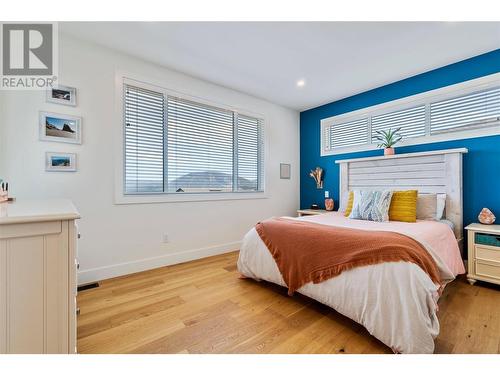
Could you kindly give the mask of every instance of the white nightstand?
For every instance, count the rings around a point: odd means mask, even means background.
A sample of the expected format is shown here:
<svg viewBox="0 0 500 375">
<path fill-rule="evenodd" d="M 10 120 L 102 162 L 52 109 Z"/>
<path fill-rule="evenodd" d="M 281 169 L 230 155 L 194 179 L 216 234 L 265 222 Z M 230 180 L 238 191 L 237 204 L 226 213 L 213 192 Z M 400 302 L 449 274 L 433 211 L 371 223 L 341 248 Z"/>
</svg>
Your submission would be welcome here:
<svg viewBox="0 0 500 375">
<path fill-rule="evenodd" d="M 472 286 L 478 280 L 485 281 L 497 284 L 500 284 L 500 225 L 486 225 L 474 223 L 465 228 L 468 232 L 468 270 L 467 279 Z"/>
<path fill-rule="evenodd" d="M 334 211 L 329 211 L 322 209 L 299 209 L 298 211 L 297 209 L 297 214 L 299 217 L 303 216 L 314 215 L 318 215 L 328 213 Z"/>
</svg>

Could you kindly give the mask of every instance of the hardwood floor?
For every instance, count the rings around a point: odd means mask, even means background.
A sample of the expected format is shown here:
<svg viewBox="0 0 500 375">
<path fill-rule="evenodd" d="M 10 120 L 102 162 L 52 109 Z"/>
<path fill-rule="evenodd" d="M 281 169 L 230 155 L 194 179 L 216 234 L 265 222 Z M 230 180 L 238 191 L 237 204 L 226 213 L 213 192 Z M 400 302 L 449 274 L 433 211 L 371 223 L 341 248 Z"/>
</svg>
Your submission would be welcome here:
<svg viewBox="0 0 500 375">
<path fill-rule="evenodd" d="M 330 308 L 298 294 L 289 298 L 285 289 L 269 283 L 240 279 L 236 268 L 237 252 L 103 281 L 100 288 L 79 292 L 78 303 L 81 312 L 78 318 L 78 353 L 391 353 L 390 349 L 369 334 L 362 326 L 339 314 Z M 500 288 L 487 284 L 468 285 L 464 279 L 458 279 L 447 287 L 440 301 L 441 334 L 436 340 L 436 353 L 500 353 Z"/>
</svg>

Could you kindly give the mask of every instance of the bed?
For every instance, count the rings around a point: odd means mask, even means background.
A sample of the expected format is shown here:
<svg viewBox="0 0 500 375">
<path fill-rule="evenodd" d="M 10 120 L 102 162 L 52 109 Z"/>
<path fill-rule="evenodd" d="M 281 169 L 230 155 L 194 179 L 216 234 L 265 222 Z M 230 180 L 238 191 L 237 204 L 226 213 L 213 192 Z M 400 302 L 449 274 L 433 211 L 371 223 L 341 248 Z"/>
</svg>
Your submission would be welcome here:
<svg viewBox="0 0 500 375">
<path fill-rule="evenodd" d="M 306 221 L 330 226 L 400 233 L 417 241 L 428 251 L 438 266 L 442 281 L 441 285 L 435 285 L 428 275 L 417 264 L 406 262 L 389 262 L 359 267 L 343 272 L 339 275 L 317 284 L 309 283 L 301 287 L 298 292 L 331 307 L 340 313 L 363 325 L 371 334 L 398 353 L 434 353 L 434 340 L 439 333 L 438 300 L 443 288 L 459 274 L 465 272 L 461 255 L 462 231 L 462 155 L 467 149 L 455 149 L 430 152 L 398 155 L 390 158 L 380 157 L 344 160 L 340 161 L 340 211 L 320 215 L 297 218 L 292 220 Z M 419 221 L 415 223 L 391 222 L 376 222 L 348 219 L 342 213 L 346 203 L 348 191 L 355 189 L 374 189 L 379 188 L 401 190 L 416 189 L 423 193 L 447 193 L 445 217 L 448 223 L 435 221 Z M 242 276 L 286 286 L 278 267 L 267 247 L 253 227 L 244 237 L 237 265 Z"/>
</svg>

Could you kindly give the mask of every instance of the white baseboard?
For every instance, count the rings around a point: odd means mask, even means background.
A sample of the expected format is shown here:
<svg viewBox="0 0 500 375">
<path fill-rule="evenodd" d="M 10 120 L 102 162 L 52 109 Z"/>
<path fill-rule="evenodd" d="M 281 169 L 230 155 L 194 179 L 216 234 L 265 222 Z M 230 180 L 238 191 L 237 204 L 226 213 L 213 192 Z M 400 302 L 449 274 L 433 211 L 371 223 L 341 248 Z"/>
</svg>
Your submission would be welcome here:
<svg viewBox="0 0 500 375">
<path fill-rule="evenodd" d="M 157 257 L 149 258 L 107 266 L 78 271 L 78 285 L 86 284 L 115 277 L 170 265 L 177 264 L 193 260 L 230 252 L 239 249 L 242 241 L 238 241 L 230 243 L 209 247 L 189 250 Z"/>
</svg>

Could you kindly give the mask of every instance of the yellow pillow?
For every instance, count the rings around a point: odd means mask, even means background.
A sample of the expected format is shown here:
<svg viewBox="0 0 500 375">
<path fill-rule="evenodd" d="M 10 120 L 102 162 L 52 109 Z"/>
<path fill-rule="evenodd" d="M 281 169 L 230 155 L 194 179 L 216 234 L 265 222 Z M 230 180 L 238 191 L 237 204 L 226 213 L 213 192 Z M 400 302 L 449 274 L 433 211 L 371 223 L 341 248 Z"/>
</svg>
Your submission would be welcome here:
<svg viewBox="0 0 500 375">
<path fill-rule="evenodd" d="M 346 217 L 348 217 L 351 213 L 353 206 L 354 195 L 353 191 L 349 191 L 348 199 L 344 215 Z"/>
<path fill-rule="evenodd" d="M 408 190 L 406 191 L 394 191 L 392 197 L 391 203 L 389 209 L 389 221 L 416 222 L 417 212 L 417 204 L 418 190 Z"/>
</svg>

